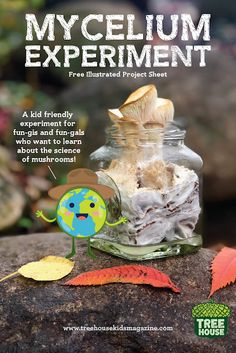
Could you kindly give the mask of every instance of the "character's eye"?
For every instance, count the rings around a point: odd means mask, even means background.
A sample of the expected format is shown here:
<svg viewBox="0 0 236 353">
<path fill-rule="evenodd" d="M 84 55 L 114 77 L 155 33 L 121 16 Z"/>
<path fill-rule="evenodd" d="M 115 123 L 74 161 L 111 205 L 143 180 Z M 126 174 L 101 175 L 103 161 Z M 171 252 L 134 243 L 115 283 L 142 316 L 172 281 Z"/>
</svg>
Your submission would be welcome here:
<svg viewBox="0 0 236 353">
<path fill-rule="evenodd" d="M 74 203 L 70 203 L 69 205 L 72 209 L 74 207 Z"/>
<path fill-rule="evenodd" d="M 95 204 L 94 203 L 90 203 L 90 207 L 93 208 L 95 207 Z"/>
</svg>

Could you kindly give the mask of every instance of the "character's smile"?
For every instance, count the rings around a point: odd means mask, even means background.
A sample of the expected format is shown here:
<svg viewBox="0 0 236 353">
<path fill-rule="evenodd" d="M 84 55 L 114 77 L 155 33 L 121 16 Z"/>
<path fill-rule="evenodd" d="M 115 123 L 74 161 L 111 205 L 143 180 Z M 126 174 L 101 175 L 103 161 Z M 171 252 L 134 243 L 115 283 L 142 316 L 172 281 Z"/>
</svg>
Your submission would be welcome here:
<svg viewBox="0 0 236 353">
<path fill-rule="evenodd" d="M 76 217 L 80 220 L 84 220 L 88 217 L 88 213 L 76 213 Z"/>
</svg>

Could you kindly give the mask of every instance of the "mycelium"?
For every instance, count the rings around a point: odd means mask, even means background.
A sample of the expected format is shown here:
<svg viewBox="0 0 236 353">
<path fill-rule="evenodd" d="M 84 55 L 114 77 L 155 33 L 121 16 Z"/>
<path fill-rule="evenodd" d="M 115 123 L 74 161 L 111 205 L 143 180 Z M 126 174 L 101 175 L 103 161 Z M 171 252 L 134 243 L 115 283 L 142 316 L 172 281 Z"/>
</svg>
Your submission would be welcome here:
<svg viewBox="0 0 236 353">
<path fill-rule="evenodd" d="M 193 171 L 183 166 L 163 160 L 163 135 L 168 124 L 173 120 L 174 108 L 170 100 L 158 97 L 156 88 L 152 85 L 147 85 L 132 93 L 124 103 L 117 109 L 110 109 L 108 113 L 116 128 L 116 133 L 112 136 L 116 139 L 116 143 L 122 147 L 122 152 L 119 158 L 113 160 L 108 169 L 103 171 L 113 178 L 119 189 L 122 203 L 122 214 L 128 218 L 128 222 L 114 230 L 108 229 L 102 237 L 126 244 L 140 245 L 157 244 L 164 240 L 169 241 L 191 237 L 200 213 L 199 198 L 199 180 L 197 174 Z"/>
</svg>

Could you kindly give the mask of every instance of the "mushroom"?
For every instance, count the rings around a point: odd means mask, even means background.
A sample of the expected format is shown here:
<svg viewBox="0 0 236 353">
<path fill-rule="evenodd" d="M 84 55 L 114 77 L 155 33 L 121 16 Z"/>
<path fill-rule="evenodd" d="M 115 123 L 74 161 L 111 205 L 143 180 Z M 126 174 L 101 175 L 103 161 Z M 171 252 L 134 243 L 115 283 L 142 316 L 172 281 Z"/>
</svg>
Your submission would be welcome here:
<svg viewBox="0 0 236 353">
<path fill-rule="evenodd" d="M 140 125 L 144 127 L 151 123 L 156 125 L 156 127 L 165 127 L 166 123 L 173 120 L 174 112 L 174 108 L 173 104 L 170 100 L 162 98 L 158 98 L 156 87 L 153 85 L 147 85 L 141 87 L 132 93 L 130 95 L 122 105 L 117 109 L 109 109 L 108 112 L 109 116 L 114 123 L 118 124 L 127 122 Z"/>
<path fill-rule="evenodd" d="M 108 115 L 119 131 L 115 137 L 118 144 L 122 146 L 129 147 L 124 150 L 123 159 L 128 160 L 134 160 L 134 155 L 139 155 L 139 161 L 148 159 L 147 153 L 151 154 L 158 150 L 156 146 L 145 150 L 139 149 L 140 144 L 145 140 L 150 142 L 154 141 L 159 144 L 158 153 L 161 157 L 162 152 L 163 130 L 168 122 L 173 121 L 174 112 L 174 108 L 173 104 L 170 100 L 162 98 L 158 98 L 157 88 L 152 84 L 141 87 L 133 92 L 129 96 L 119 108 L 108 110 Z M 159 132 L 158 129 L 162 129 Z M 131 149 L 133 150 L 131 154 Z"/>
</svg>

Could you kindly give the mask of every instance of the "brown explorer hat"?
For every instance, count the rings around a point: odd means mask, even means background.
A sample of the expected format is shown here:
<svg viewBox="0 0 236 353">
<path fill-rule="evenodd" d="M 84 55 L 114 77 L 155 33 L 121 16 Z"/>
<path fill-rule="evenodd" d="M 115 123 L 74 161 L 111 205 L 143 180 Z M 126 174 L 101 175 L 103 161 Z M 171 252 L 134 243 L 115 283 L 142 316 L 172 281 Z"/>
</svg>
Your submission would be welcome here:
<svg viewBox="0 0 236 353">
<path fill-rule="evenodd" d="M 80 168 L 70 171 L 67 175 L 67 183 L 63 185 L 57 186 L 53 188 L 48 191 L 49 196 L 53 199 L 56 200 L 60 199 L 65 193 L 71 189 L 79 187 L 85 187 L 90 188 L 98 192 L 104 199 L 108 199 L 114 195 L 115 191 L 111 188 L 107 186 L 98 183 L 98 177 L 95 172 L 94 172 L 89 169 L 84 168 Z"/>
</svg>

